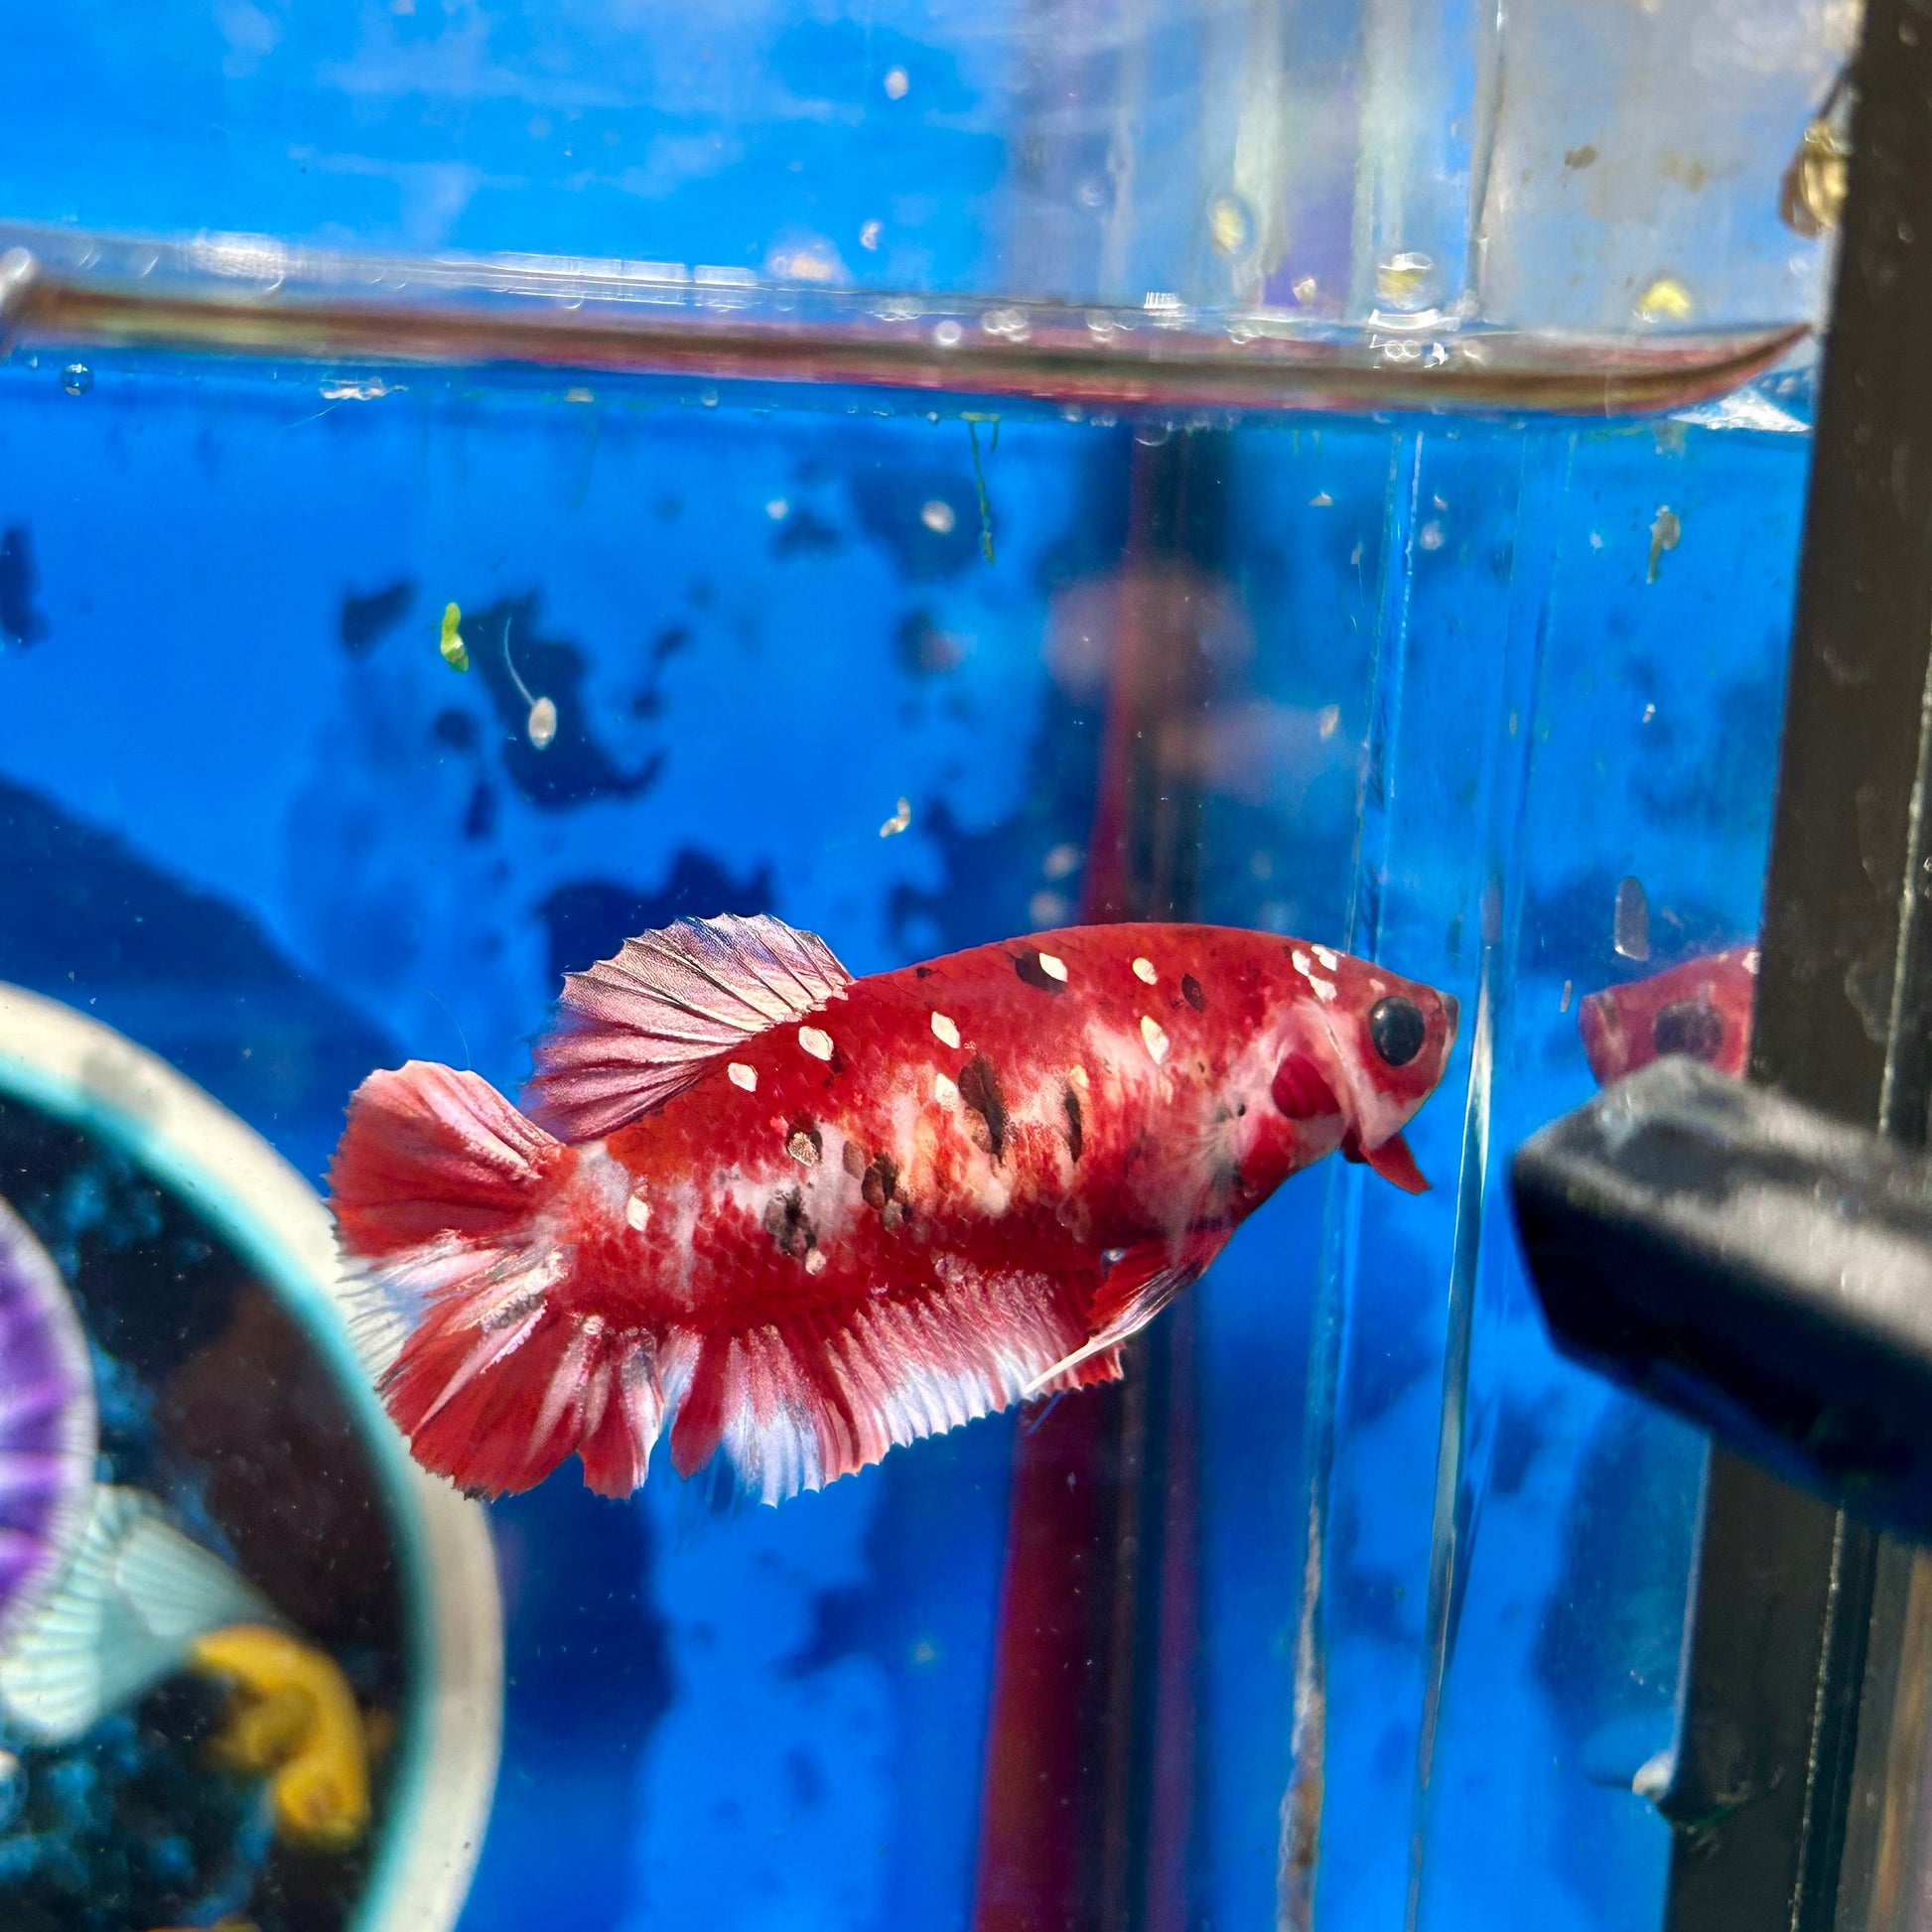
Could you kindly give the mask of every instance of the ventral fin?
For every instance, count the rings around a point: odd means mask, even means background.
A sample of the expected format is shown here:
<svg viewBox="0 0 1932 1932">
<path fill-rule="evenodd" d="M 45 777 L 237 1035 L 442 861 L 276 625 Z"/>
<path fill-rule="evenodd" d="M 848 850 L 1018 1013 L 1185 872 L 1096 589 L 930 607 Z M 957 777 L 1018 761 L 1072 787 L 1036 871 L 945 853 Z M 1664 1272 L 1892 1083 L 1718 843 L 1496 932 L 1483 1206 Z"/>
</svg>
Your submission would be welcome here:
<svg viewBox="0 0 1932 1932">
<path fill-rule="evenodd" d="M 1368 1166 L 1372 1172 L 1405 1191 L 1419 1193 L 1431 1190 L 1431 1184 L 1421 1172 L 1403 1136 L 1398 1132 L 1373 1150 L 1365 1150 L 1352 1130 L 1342 1143 L 1341 1152 L 1346 1160 Z"/>
<path fill-rule="evenodd" d="M 1023 1393 L 1030 1399 L 1056 1386 L 1076 1386 L 1084 1365 L 1112 1352 L 1146 1325 L 1201 1275 L 1227 1240 L 1224 1232 L 1191 1233 L 1176 1249 L 1165 1241 L 1147 1241 L 1125 1251 L 1113 1265 L 1089 1314 L 1093 1332 L 1083 1345 L 1056 1361 L 1035 1377 Z"/>
<path fill-rule="evenodd" d="M 617 956 L 567 978 L 556 1022 L 536 1046 L 534 1075 L 524 1095 L 524 1107 L 534 1120 L 566 1142 L 599 1139 L 656 1110 L 700 1079 L 718 1058 L 770 1028 L 816 1011 L 852 982 L 852 976 L 820 938 L 762 914 L 686 920 L 627 941 Z"/>
</svg>

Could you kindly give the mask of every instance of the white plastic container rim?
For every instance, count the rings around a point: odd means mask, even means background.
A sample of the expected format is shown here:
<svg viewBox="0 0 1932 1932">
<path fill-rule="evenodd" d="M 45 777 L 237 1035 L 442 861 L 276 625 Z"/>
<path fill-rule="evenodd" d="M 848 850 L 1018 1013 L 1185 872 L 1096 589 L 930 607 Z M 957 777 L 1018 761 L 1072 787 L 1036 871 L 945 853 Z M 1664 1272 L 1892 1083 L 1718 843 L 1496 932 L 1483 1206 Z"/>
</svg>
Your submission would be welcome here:
<svg viewBox="0 0 1932 1932">
<path fill-rule="evenodd" d="M 409 1685 L 388 1808 L 365 1891 L 351 1922 L 355 1932 L 449 1932 L 467 1896 L 489 1814 L 500 1750 L 503 1677 L 501 1607 L 492 1547 L 483 1510 L 417 1467 L 380 1405 L 350 1338 L 341 1268 L 329 1216 L 309 1183 L 256 1133 L 158 1057 L 70 1007 L 0 983 L 0 1093 L 11 1094 L 119 1148 L 218 1227 L 270 1285 L 330 1364 L 369 1454 L 391 1514 L 402 1571 Z"/>
</svg>

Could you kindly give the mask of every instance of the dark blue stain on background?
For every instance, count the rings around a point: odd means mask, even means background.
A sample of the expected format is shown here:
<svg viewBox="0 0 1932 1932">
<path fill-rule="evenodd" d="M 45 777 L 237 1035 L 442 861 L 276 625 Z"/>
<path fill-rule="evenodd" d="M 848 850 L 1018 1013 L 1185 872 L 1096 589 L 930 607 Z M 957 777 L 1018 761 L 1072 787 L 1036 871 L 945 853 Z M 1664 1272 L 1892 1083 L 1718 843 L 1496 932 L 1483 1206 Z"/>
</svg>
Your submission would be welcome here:
<svg viewBox="0 0 1932 1932">
<path fill-rule="evenodd" d="M 30 532 L 25 525 L 14 525 L 0 535 L 0 632 L 23 646 L 39 641 L 47 634 L 48 624 L 36 607 L 37 577 L 33 560 Z"/>
<path fill-rule="evenodd" d="M 543 637 L 538 626 L 539 597 L 532 593 L 500 602 L 464 619 L 463 629 L 473 671 L 483 678 L 502 729 L 501 758 L 505 774 L 522 797 L 540 808 L 563 810 L 593 802 L 632 797 L 648 789 L 661 771 L 663 755 L 654 752 L 632 770 L 622 769 L 590 730 L 590 708 L 584 693 L 587 660 L 571 641 Z M 541 751 L 529 739 L 532 701 L 546 696 L 556 708 L 555 739 Z"/>
<path fill-rule="evenodd" d="M 406 577 L 366 595 L 344 594 L 338 628 L 344 647 L 351 656 L 367 654 L 404 620 L 415 598 L 417 588 L 415 581 Z"/>
<path fill-rule="evenodd" d="M 655 892 L 642 892 L 602 880 L 571 881 L 552 892 L 537 907 L 548 933 L 549 974 L 553 983 L 617 953 L 626 939 L 664 927 L 681 916 L 708 918 L 723 913 L 749 914 L 769 909 L 774 883 L 769 867 L 738 880 L 701 849 L 680 849 L 665 884 Z"/>
<path fill-rule="evenodd" d="M 0 778 L 0 979 L 47 994 L 108 1023 L 158 1053 L 272 1140 L 306 1173 L 319 1173 L 337 1137 L 346 1096 L 370 1069 L 401 1058 L 384 1033 L 288 961 L 248 913 L 147 862 L 115 836 L 68 816 L 37 793 Z"/>
</svg>

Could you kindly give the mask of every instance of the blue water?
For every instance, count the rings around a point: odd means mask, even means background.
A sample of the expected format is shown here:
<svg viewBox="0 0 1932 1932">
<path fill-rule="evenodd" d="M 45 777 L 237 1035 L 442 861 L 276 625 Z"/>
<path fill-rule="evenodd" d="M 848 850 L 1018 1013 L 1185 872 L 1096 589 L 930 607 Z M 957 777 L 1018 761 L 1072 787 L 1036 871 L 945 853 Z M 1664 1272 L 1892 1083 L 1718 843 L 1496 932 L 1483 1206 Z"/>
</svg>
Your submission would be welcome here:
<svg viewBox="0 0 1932 1932">
<path fill-rule="evenodd" d="M 412 371 L 381 396 L 329 397 L 317 372 L 92 357 L 86 393 L 64 389 L 59 355 L 0 368 L 0 976 L 77 1004 L 172 1058 L 317 1176 L 360 1073 L 414 1054 L 516 1083 L 558 976 L 676 911 L 766 908 L 825 934 L 857 973 L 1064 918 L 1078 901 L 1096 789 L 1110 639 L 1126 606 L 1212 664 L 1195 744 L 1200 914 L 1347 942 L 1458 994 L 1465 1043 L 1411 1138 L 1436 1191 L 1413 1200 L 1345 1169 L 1301 1175 L 1243 1232 L 1195 1296 L 1200 1455 L 1186 1922 L 1223 1929 L 1274 1923 L 1312 1472 L 1321 1521 L 1327 1754 L 1316 1923 L 1335 1928 L 1495 1923 L 1655 1924 L 1667 1835 L 1623 1783 L 1667 1737 L 1698 1470 L 1697 1441 L 1553 1358 L 1527 1296 L 1498 1193 L 1509 1149 L 1590 1088 L 1574 1030 L 1574 996 L 1643 969 L 1611 950 L 1616 882 L 1644 882 L 1657 966 L 1755 929 L 1806 448 L 1803 435 L 1710 425 L 1244 424 L 1172 434 L 1009 410 L 985 469 L 995 561 L 985 561 L 966 426 L 864 395 L 565 385 Z M 1004 1417 L 922 1446 L 777 1512 L 719 1513 L 660 1467 L 632 1506 L 600 1503 L 563 1477 L 493 1511 L 509 1620 L 506 1755 L 465 1930 L 966 1926 L 1016 1423 Z M 1185 440 L 1222 481 L 1213 539 L 1186 565 L 1127 563 L 1130 478 Z M 504 661 L 559 704 L 556 744 L 533 753 Z M 460 603 L 475 669 L 458 676 L 435 643 L 444 603 Z M 1487 1126 L 1468 1086 L 1479 1003 L 1492 1027 Z M 1652 564 L 1653 518 L 1668 504 L 1682 536 Z"/>
</svg>

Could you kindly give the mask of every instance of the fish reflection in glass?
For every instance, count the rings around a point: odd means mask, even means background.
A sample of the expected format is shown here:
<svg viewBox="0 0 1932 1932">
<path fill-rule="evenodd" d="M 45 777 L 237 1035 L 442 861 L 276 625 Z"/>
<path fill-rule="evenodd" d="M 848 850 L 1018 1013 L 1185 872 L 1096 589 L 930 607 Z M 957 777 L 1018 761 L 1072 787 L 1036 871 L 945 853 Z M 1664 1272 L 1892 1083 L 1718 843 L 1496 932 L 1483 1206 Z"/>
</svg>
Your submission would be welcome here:
<svg viewBox="0 0 1932 1932">
<path fill-rule="evenodd" d="M 722 1457 L 744 1491 L 772 1503 L 877 1461 L 888 1449 L 1029 1399 L 1119 1378 L 1121 1345 L 1202 1273 L 1241 1222 L 1295 1172 L 1336 1150 L 1412 1192 L 1425 1186 L 1401 1132 L 1441 1078 L 1456 1034 L 1454 999 L 1319 945 L 1198 924 L 1127 924 L 1047 931 L 855 981 L 819 938 L 764 917 L 681 921 L 567 982 L 557 1023 L 539 1045 L 523 1112 L 474 1074 L 420 1061 L 371 1075 L 357 1091 L 330 1174 L 341 1239 L 368 1294 L 384 1402 L 425 1466 L 484 1495 L 529 1488 L 576 1452 L 593 1490 L 622 1496 L 640 1483 L 660 1432 L 681 1474 Z"/>
<path fill-rule="evenodd" d="M 1758 948 L 1750 944 L 1696 958 L 1656 974 L 1590 994 L 1580 1002 L 1578 1026 L 1592 1073 L 1604 1085 L 1669 1053 L 1695 1057 L 1733 1077 L 1742 1077 L 1748 1065 L 1758 965 Z"/>
</svg>

